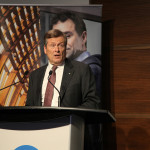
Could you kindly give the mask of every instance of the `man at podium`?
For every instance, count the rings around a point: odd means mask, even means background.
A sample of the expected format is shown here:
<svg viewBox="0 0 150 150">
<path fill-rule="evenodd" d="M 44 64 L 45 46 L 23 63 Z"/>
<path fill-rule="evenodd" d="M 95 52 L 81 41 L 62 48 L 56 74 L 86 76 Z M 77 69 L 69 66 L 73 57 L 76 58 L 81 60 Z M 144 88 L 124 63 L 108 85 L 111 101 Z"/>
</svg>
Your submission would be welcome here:
<svg viewBox="0 0 150 150">
<path fill-rule="evenodd" d="M 52 106 L 59 107 L 57 106 L 66 107 L 76 107 L 96 109 L 100 108 L 100 99 L 96 92 L 96 86 L 95 79 L 91 70 L 89 66 L 80 62 L 72 60 L 66 58 L 66 49 L 67 39 L 64 33 L 56 29 L 50 30 L 45 34 L 44 39 L 44 52 L 47 56 L 49 61 L 47 65 L 41 67 L 34 71 L 30 74 L 29 83 L 29 88 L 27 96 L 26 106 Z"/>
</svg>

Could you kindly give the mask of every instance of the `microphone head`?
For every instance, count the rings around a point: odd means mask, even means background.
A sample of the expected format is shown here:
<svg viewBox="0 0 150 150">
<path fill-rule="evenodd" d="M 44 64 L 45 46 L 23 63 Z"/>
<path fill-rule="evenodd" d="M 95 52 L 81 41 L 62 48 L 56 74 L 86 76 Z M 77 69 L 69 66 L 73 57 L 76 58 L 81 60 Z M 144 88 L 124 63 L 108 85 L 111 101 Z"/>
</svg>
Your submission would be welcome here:
<svg viewBox="0 0 150 150">
<path fill-rule="evenodd" d="M 52 70 L 50 70 L 49 75 L 50 77 L 52 74 Z"/>
</svg>

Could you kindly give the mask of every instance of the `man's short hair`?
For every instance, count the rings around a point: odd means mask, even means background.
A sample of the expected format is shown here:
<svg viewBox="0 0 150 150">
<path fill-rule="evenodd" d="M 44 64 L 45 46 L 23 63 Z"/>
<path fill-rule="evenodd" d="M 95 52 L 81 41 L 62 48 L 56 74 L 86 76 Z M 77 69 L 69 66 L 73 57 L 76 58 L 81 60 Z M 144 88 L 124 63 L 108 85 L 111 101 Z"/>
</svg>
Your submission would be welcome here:
<svg viewBox="0 0 150 150">
<path fill-rule="evenodd" d="M 51 28 L 53 28 L 53 25 L 57 24 L 58 21 L 64 22 L 69 19 L 72 20 L 75 25 L 75 29 L 79 36 L 81 36 L 84 31 L 86 31 L 86 26 L 83 20 L 79 15 L 79 14 L 74 13 L 69 11 L 65 12 L 64 12 L 56 14 L 57 15 L 53 17 L 51 23 Z"/>
<path fill-rule="evenodd" d="M 67 38 L 65 34 L 59 30 L 55 29 L 51 30 L 49 30 L 49 31 L 45 33 L 44 39 L 44 43 L 45 47 L 47 44 L 47 39 L 59 37 L 63 37 L 65 41 L 65 47 L 67 44 Z"/>
</svg>

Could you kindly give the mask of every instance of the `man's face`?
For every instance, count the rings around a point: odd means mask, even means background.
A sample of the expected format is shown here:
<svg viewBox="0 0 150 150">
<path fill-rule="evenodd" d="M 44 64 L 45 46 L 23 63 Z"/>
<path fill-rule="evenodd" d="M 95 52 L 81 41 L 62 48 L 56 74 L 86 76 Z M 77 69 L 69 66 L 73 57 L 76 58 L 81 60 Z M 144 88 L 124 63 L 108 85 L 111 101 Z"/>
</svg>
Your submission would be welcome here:
<svg viewBox="0 0 150 150">
<path fill-rule="evenodd" d="M 55 37 L 57 38 L 53 38 L 47 39 L 47 44 L 48 45 L 44 46 L 44 53 L 47 55 L 50 62 L 52 64 L 58 66 L 56 65 L 61 65 L 65 59 L 66 55 L 66 52 L 65 41 L 63 37 Z"/>
<path fill-rule="evenodd" d="M 63 32 L 67 37 L 67 42 L 66 57 L 69 58 L 73 59 L 79 56 L 82 52 L 86 50 L 86 45 L 85 47 L 86 39 L 86 32 L 84 32 L 80 37 L 78 34 L 75 29 L 75 25 L 72 20 L 69 19 L 64 22 L 57 22 L 57 24 L 53 25 L 53 29 L 57 29 Z"/>
</svg>

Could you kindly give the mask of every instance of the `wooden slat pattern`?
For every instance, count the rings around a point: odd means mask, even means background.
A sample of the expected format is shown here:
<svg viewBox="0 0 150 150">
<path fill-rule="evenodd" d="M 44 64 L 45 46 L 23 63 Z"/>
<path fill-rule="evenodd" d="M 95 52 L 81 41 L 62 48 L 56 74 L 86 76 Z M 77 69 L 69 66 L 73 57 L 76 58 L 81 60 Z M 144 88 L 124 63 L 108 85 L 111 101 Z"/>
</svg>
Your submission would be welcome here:
<svg viewBox="0 0 150 150">
<path fill-rule="evenodd" d="M 7 100 L 7 95 L 8 95 L 10 87 L 9 87 L 5 89 L 0 91 L 0 106 L 4 106 L 5 104 L 6 98 Z M 16 75 L 16 72 L 12 72 L 14 73 L 10 73 L 10 74 L 7 81 L 6 82 L 6 86 L 9 86 L 11 82 L 12 84 Z"/>
<path fill-rule="evenodd" d="M 35 69 L 39 67 L 40 65 L 39 61 L 41 56 L 40 47 L 40 17 L 39 10 L 38 6 L 0 6 L 0 53 L 1 51 L 0 60 L 0 76 L 1 82 L 0 87 L 1 89 L 16 82 L 21 81 L 26 71 L 30 72 Z M 0 103 L 3 106 L 15 106 L 19 103 L 20 104 L 24 104 L 26 99 L 24 97 L 20 100 L 23 94 L 26 95 L 28 88 L 28 87 L 19 83 L 19 84 L 16 85 L 2 91 L 1 90 Z M 12 72 L 16 72 L 15 76 L 9 80 L 11 76 L 10 76 Z M 26 84 L 28 84 L 28 80 L 26 80 Z M 19 93 L 22 91 L 24 93 Z M 19 102 L 22 101 L 24 102 Z"/>
</svg>

